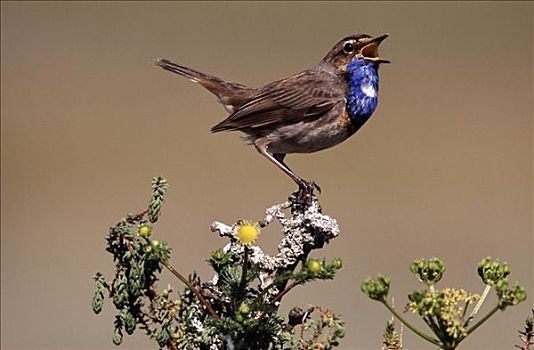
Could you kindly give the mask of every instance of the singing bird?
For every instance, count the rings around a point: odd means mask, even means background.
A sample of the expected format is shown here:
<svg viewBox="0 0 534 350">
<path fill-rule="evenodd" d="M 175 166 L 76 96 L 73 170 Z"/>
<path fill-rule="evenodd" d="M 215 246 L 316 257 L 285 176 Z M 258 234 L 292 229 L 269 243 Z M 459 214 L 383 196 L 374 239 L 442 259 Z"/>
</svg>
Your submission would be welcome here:
<svg viewBox="0 0 534 350">
<path fill-rule="evenodd" d="M 341 39 L 317 65 L 292 76 L 272 82 L 262 87 L 252 88 L 222 79 L 161 58 L 155 59 L 154 63 L 164 69 L 183 76 L 201 85 L 215 95 L 230 115 L 224 120 L 212 127 L 211 132 L 230 131 L 240 131 L 245 133 L 249 142 L 264 156 L 272 162 L 298 184 L 299 188 L 307 193 L 313 192 L 314 186 L 320 190 L 315 183 L 306 181 L 293 172 L 284 162 L 285 154 L 298 153 L 311 153 L 337 145 L 353 135 L 369 118 L 377 107 L 379 78 L 378 71 L 380 64 L 390 62 L 379 57 L 378 47 L 388 34 L 375 37 L 365 34 L 357 34 Z"/>
</svg>

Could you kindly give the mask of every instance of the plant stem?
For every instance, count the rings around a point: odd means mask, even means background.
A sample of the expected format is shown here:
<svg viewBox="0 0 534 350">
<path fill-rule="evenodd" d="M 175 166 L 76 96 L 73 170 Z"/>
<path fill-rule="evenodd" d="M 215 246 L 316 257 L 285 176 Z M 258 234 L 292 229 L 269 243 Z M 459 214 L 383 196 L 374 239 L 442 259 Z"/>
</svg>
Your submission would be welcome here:
<svg viewBox="0 0 534 350">
<path fill-rule="evenodd" d="M 435 345 L 442 348 L 443 344 L 439 341 L 426 334 L 419 330 L 414 326 L 407 321 L 392 307 L 384 300 L 381 301 L 388 310 L 400 321 L 408 328 L 418 335 L 422 338 Z"/>
<path fill-rule="evenodd" d="M 163 262 L 162 265 L 164 266 L 183 283 L 194 293 L 202 304 L 207 308 L 210 313 L 216 320 L 221 321 L 221 318 L 217 314 L 210 303 L 207 301 L 197 288 L 196 288 L 180 273 L 175 269 L 167 262 Z M 148 214 L 149 209 L 147 209 L 137 214 L 132 218 L 128 220 L 131 224 L 141 220 L 144 216 Z"/>
<path fill-rule="evenodd" d="M 269 290 L 270 289 L 274 287 L 282 280 L 289 280 L 292 276 L 293 275 L 289 274 L 286 276 L 281 276 L 284 278 L 280 278 L 276 279 L 272 282 L 266 286 L 262 288 L 262 290 L 257 296 L 255 299 L 255 302 L 261 302 L 261 301 L 265 295 Z"/>
<path fill-rule="evenodd" d="M 148 209 L 145 210 L 135 215 L 132 217 L 123 219 L 123 221 L 133 224 L 134 224 L 141 220 L 149 211 Z"/>
<path fill-rule="evenodd" d="M 288 293 L 291 289 L 300 284 L 301 283 L 299 283 L 295 281 L 287 286 L 285 289 L 278 294 L 276 296 L 272 301 L 272 304 L 274 304 L 278 301 L 280 301 L 282 297 Z M 260 315 L 258 319 L 258 321 L 262 321 L 266 316 L 267 314 L 264 310 Z"/>
<path fill-rule="evenodd" d="M 524 344 L 522 349 L 520 350 L 530 350 L 530 346 L 533 345 L 534 345 L 534 341 L 531 340 L 532 336 L 533 335 L 526 335 L 524 340 Z"/>
<path fill-rule="evenodd" d="M 164 266 L 183 283 L 193 292 L 202 304 L 206 307 L 209 312 L 217 321 L 221 321 L 221 318 L 217 314 L 210 303 L 207 301 L 197 288 L 196 288 L 181 274 L 168 263 L 164 261 L 163 266 Z"/>
<path fill-rule="evenodd" d="M 464 319 L 467 312 L 467 310 L 470 304 L 470 301 L 469 300 L 465 302 L 464 310 L 462 314 L 462 319 Z"/>
<path fill-rule="evenodd" d="M 239 288 L 241 295 L 243 296 L 245 295 L 245 291 L 247 279 L 248 267 L 248 254 L 249 248 L 245 245 L 242 247 L 244 248 L 244 252 L 242 270 L 240 283 Z"/>
<path fill-rule="evenodd" d="M 468 328 L 466 336 L 462 339 L 462 340 L 470 334 L 480 326 L 486 321 L 496 312 L 499 310 L 499 305 L 497 305 L 489 312 L 483 317 L 474 325 L 469 329 Z"/>
<path fill-rule="evenodd" d="M 443 339 L 443 332 L 438 324 L 433 318 L 432 316 L 425 316 L 427 317 L 423 317 L 423 319 L 432 330 L 436 336 L 440 339 Z"/>
<path fill-rule="evenodd" d="M 464 326 L 466 327 L 470 322 L 472 320 L 473 320 L 476 315 L 484 302 L 491 288 L 491 285 L 486 285 L 481 297 L 475 306 L 472 312 L 466 321 Z"/>
<path fill-rule="evenodd" d="M 273 299 L 273 303 L 278 301 L 282 299 L 282 297 L 286 295 L 290 290 L 300 284 L 301 283 L 294 281 L 296 282 L 294 282 L 290 284 Z"/>
</svg>

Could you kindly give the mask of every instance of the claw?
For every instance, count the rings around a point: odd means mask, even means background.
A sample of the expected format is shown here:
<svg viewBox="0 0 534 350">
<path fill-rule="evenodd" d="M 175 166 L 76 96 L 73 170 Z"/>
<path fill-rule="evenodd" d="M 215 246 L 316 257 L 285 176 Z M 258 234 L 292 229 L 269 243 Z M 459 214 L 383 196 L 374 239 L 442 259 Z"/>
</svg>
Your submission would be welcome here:
<svg viewBox="0 0 534 350">
<path fill-rule="evenodd" d="M 320 195 L 322 191 L 321 192 L 321 187 L 316 183 L 313 181 L 311 181 L 311 183 L 316 190 L 317 190 Z"/>
<path fill-rule="evenodd" d="M 301 180 L 303 181 L 297 184 L 299 184 L 299 188 L 301 191 L 305 191 L 306 193 L 313 194 L 313 190 L 316 189 L 320 194 L 321 192 L 321 188 L 318 184 L 313 181 L 309 181 Z"/>
<path fill-rule="evenodd" d="M 299 204 L 301 204 L 306 207 L 310 205 L 311 205 L 313 196 L 314 196 L 314 189 L 317 189 L 320 194 L 321 190 L 319 186 L 312 181 L 308 182 L 309 181 L 302 180 L 302 181 L 298 183 L 299 187 L 299 189 L 297 193 L 296 199 Z"/>
</svg>

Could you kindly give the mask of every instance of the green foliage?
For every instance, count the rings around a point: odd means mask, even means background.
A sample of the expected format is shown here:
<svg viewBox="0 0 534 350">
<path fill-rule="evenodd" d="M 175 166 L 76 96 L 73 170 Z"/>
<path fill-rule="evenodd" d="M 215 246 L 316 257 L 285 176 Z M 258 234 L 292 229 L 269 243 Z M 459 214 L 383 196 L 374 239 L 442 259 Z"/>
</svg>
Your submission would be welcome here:
<svg viewBox="0 0 534 350">
<path fill-rule="evenodd" d="M 106 237 L 106 250 L 112 254 L 115 267 L 114 278 L 108 282 L 99 272 L 95 277 L 95 292 L 91 303 L 94 313 L 101 313 L 106 293 L 112 301 L 116 311 L 112 340 L 115 345 L 121 345 L 124 333 L 131 335 L 137 329 L 141 329 L 162 348 L 192 350 L 217 349 L 314 349 L 318 346 L 323 349 L 329 349 L 339 344 L 339 339 L 344 336 L 343 322 L 329 310 L 316 307 L 320 319 L 305 318 L 301 322 L 306 331 L 298 334 L 292 331 L 293 327 L 278 311 L 280 301 L 292 288 L 311 281 L 333 279 L 336 271 L 342 267 L 341 258 L 330 261 L 323 259 L 302 259 L 300 264 L 295 265 L 295 271 L 287 270 L 278 272 L 265 269 L 250 257 L 254 250 L 250 245 L 242 243 L 241 250 L 234 252 L 221 249 L 212 252 L 206 261 L 216 274 L 212 282 L 203 282 L 193 273 L 187 279 L 169 264 L 170 250 L 167 243 L 153 239 L 155 229 L 153 224 L 157 222 L 168 185 L 165 179 L 159 177 L 152 180 L 152 193 L 147 210 L 138 214 L 130 214 L 110 229 Z M 164 267 L 185 284 L 184 290 L 175 297 L 171 285 L 161 291 L 156 283 Z M 300 254 L 306 258 L 309 250 Z"/>
<path fill-rule="evenodd" d="M 427 289 L 420 289 L 415 291 L 409 295 L 410 302 L 407 307 L 410 312 L 418 314 L 431 328 L 436 333 L 440 333 L 440 340 L 445 343 L 452 344 L 463 337 L 467 336 L 467 328 L 463 318 L 466 307 L 470 303 L 478 300 L 479 296 L 465 291 L 461 289 L 446 288 L 433 292 Z"/>
<path fill-rule="evenodd" d="M 155 177 L 152 181 L 152 196 L 149 205 L 148 216 L 151 223 L 155 223 L 158 219 L 160 214 L 160 210 L 163 203 L 163 200 L 165 193 L 169 186 L 166 179 L 159 177 Z"/>
<path fill-rule="evenodd" d="M 112 341 L 116 346 L 121 344 L 125 333 L 129 335 L 141 329 L 161 348 L 191 350 L 237 350 L 252 349 L 285 350 L 328 349 L 338 346 L 345 333 L 343 320 L 329 310 L 315 305 L 305 309 L 294 307 L 286 318 L 279 313 L 280 301 L 294 288 L 312 281 L 333 279 L 344 263 L 339 257 L 331 260 L 309 257 L 312 250 L 321 248 L 340 231 L 335 221 L 322 213 L 316 198 L 312 197 L 304 203 L 298 201 L 298 194 L 293 194 L 287 202 L 267 209 L 265 219 L 259 223 L 240 220 L 231 227 L 215 221 L 211 230 L 231 240 L 224 248 L 213 251 L 206 261 L 216 274 L 209 282 L 203 282 L 193 273 L 187 278 L 170 265 L 170 249 L 167 243 L 154 239 L 154 225 L 158 220 L 168 184 L 165 179 L 158 177 L 152 180 L 152 192 L 147 210 L 137 214 L 129 214 L 110 229 L 106 237 L 106 250 L 112 255 L 115 269 L 112 279 L 108 280 L 99 272 L 94 276 L 95 288 L 91 307 L 96 314 L 101 313 L 106 296 L 111 300 L 116 311 Z M 433 335 L 426 334 L 404 319 L 388 302 L 391 279 L 383 274 L 368 278 L 361 284 L 361 290 L 371 299 L 380 302 L 408 328 L 427 341 L 444 350 L 452 350 L 496 312 L 518 304 L 526 299 L 526 292 L 518 283 L 510 285 L 507 278 L 510 273 L 509 265 L 487 257 L 478 264 L 478 273 L 486 286 L 481 296 L 459 289 L 449 288 L 437 289 L 436 285 L 442 278 L 447 266 L 439 258 L 414 260 L 409 269 L 423 285 L 409 294 L 406 310 L 420 317 L 429 328 Z M 255 243 L 262 228 L 275 218 L 282 224 L 284 237 L 277 256 L 267 256 Z M 401 338 L 391 320 L 384 330 L 383 350 L 402 350 Z M 176 294 L 171 286 L 161 290 L 157 286 L 159 274 L 166 268 L 186 287 Z M 481 307 L 491 289 L 496 291 L 497 303 L 488 313 L 474 322 Z M 523 350 L 531 350 L 533 317 L 526 321 L 525 331 L 520 332 Z M 283 211 L 289 209 L 292 218 L 287 219 Z"/>
<path fill-rule="evenodd" d="M 534 309 L 532 309 L 530 315 L 526 318 L 525 322 L 524 331 L 519 331 L 519 337 L 522 343 L 521 345 L 515 345 L 516 348 L 523 350 L 531 350 L 531 347 L 534 346 Z"/>
<path fill-rule="evenodd" d="M 378 274 L 376 279 L 369 277 L 363 282 L 361 288 L 362 292 L 372 299 L 378 301 L 385 301 L 389 292 L 389 288 L 391 281 L 389 277 L 383 274 Z"/>
<path fill-rule="evenodd" d="M 339 340 L 344 337 L 345 333 L 344 322 L 336 315 L 329 310 L 324 308 L 313 306 L 305 310 L 296 307 L 291 310 L 289 316 L 290 321 L 287 330 L 285 334 L 288 340 L 286 349 L 291 350 L 320 349 L 331 349 L 339 345 Z"/>
<path fill-rule="evenodd" d="M 118 346 L 122 343 L 123 337 L 122 329 L 123 325 L 121 317 L 118 314 L 115 319 L 114 326 L 114 331 L 112 340 L 114 344 Z"/>
<path fill-rule="evenodd" d="M 224 268 L 230 264 L 232 255 L 231 253 L 227 253 L 222 250 L 223 249 L 219 249 L 217 250 L 212 252 L 209 259 L 207 261 L 212 268 L 218 273 Z"/>
<path fill-rule="evenodd" d="M 486 285 L 496 285 L 500 281 L 506 278 L 510 273 L 510 268 L 506 262 L 500 263 L 498 259 L 492 262 L 490 257 L 486 257 L 479 263 L 478 268 L 478 273 L 481 278 Z"/>
<path fill-rule="evenodd" d="M 510 287 L 508 281 L 504 280 L 499 280 L 496 285 L 496 288 L 498 299 L 499 300 L 498 305 L 499 309 L 504 310 L 506 307 L 516 305 L 525 300 L 526 300 L 526 292 L 524 288 L 517 283 Z"/>
<path fill-rule="evenodd" d="M 410 270 L 425 286 L 414 291 L 408 296 L 409 301 L 406 310 L 418 315 L 430 329 L 434 336 L 427 335 L 406 320 L 388 303 L 387 298 L 390 282 L 390 278 L 381 274 L 375 279 L 367 278 L 363 283 L 361 289 L 369 298 L 380 302 L 411 330 L 424 339 L 445 350 L 454 350 L 469 335 L 492 316 L 497 310 L 504 310 L 507 306 L 516 305 L 526 299 L 526 292 L 518 283 L 510 287 L 506 278 L 511 273 L 508 264 L 486 258 L 481 261 L 478 266 L 478 273 L 486 285 L 482 296 L 468 292 L 462 289 L 446 288 L 439 290 L 435 289 L 435 285 L 441 278 L 446 268 L 443 262 L 436 258 L 427 260 L 421 259 L 413 262 L 410 266 Z M 495 287 L 498 300 L 497 305 L 476 323 L 471 325 L 492 286 Z M 467 311 L 469 307 L 476 302 L 476 303 L 468 317 Z"/>
<path fill-rule="evenodd" d="M 160 315 L 168 313 L 166 306 L 160 303 L 161 296 L 155 292 L 155 284 L 158 279 L 157 274 L 161 272 L 163 264 L 169 259 L 170 251 L 168 244 L 149 239 L 151 229 L 147 230 L 149 226 L 145 217 L 148 211 L 137 215 L 129 214 L 114 226 L 110 228 L 106 237 L 107 245 L 106 250 L 112 254 L 115 264 L 115 271 L 114 278 L 108 283 L 104 277 L 98 272 L 95 277 L 95 293 L 93 297 L 93 311 L 98 314 L 102 309 L 105 291 L 107 291 L 117 311 L 115 318 L 113 335 L 112 340 L 115 345 L 121 345 L 124 331 L 128 334 L 132 334 L 139 324 L 152 337 L 157 338 L 160 345 L 169 337 L 164 336 L 166 331 L 170 334 L 163 321 L 168 321 L 169 317 Z M 155 177 L 153 184 L 154 191 L 151 202 L 153 221 L 157 219 L 163 197 L 162 196 L 167 186 L 165 181 Z"/>
<path fill-rule="evenodd" d="M 336 273 L 342 266 L 342 261 L 340 258 L 336 258 L 331 261 L 327 261 L 326 259 L 317 260 L 317 259 L 310 258 L 305 264 L 302 264 L 300 271 L 292 275 L 291 275 L 289 279 L 293 280 L 298 284 L 303 284 L 309 281 L 313 281 L 319 279 L 324 280 L 333 279 Z"/>
<path fill-rule="evenodd" d="M 105 294 L 105 291 L 107 287 L 107 283 L 106 283 L 104 278 L 101 273 L 97 273 L 94 277 L 95 283 L 95 289 L 92 301 L 92 308 L 95 314 L 99 314 L 102 311 Z"/>
<path fill-rule="evenodd" d="M 410 266 L 410 270 L 419 280 L 427 285 L 435 285 L 441 279 L 446 268 L 443 262 L 439 259 L 435 258 L 432 258 L 427 261 L 424 259 L 415 260 Z"/>
<path fill-rule="evenodd" d="M 383 343 L 382 350 L 401 350 L 403 349 L 401 336 L 395 328 L 395 323 L 393 319 L 392 319 L 387 322 L 384 332 L 383 337 Z"/>
</svg>

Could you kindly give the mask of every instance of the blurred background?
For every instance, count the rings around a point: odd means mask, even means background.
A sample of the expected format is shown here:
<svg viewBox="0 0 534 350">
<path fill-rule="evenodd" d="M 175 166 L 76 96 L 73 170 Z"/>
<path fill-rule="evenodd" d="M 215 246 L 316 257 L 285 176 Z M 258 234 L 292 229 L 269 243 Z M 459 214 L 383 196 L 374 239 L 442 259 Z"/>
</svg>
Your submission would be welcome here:
<svg viewBox="0 0 534 350">
<path fill-rule="evenodd" d="M 392 34 L 381 46 L 381 55 L 394 63 L 381 67 L 380 104 L 370 121 L 352 138 L 338 146 L 312 155 L 289 155 L 286 162 L 301 176 L 318 181 L 324 191 L 319 197 L 325 212 L 338 219 L 343 233 L 316 256 L 343 257 L 345 265 L 335 280 L 297 288 L 285 300 L 284 311 L 295 305 L 320 304 L 343 314 L 348 331 L 340 349 L 378 349 L 388 313 L 381 305 L 366 298 L 359 290 L 362 280 L 381 271 L 392 276 L 391 295 L 402 309 L 408 293 L 419 286 L 407 268 L 414 258 L 438 256 L 449 266 L 441 285 L 483 292 L 475 265 L 485 256 L 499 257 L 511 263 L 511 281 L 520 281 L 530 295 L 527 302 L 496 315 L 463 344 L 463 349 L 509 349 L 518 342 L 517 333 L 533 304 L 533 4 L 529 2 L 374 2 L 352 3 L 320 2 L 271 3 L 1 2 L 1 348 L 96 349 L 112 348 L 113 308 L 107 301 L 102 316 L 91 312 L 92 276 L 99 270 L 109 277 L 112 270 L 111 256 L 104 250 L 106 230 L 127 213 L 144 209 L 149 198 L 151 177 L 163 175 L 171 182 L 162 217 L 153 234 L 173 247 L 172 264 L 185 273 L 196 270 L 204 280 L 212 277 L 203 259 L 227 242 L 211 233 L 208 226 L 216 219 L 230 224 L 239 219 L 261 219 L 267 207 L 284 201 L 296 186 L 235 133 L 209 134 L 209 128 L 227 115 L 207 90 L 154 66 L 151 60 L 160 56 L 253 87 L 296 73 L 317 63 L 341 37 L 355 33 Z M 265 229 L 258 243 L 273 253 L 281 236 L 276 227 Z M 123 349 L 156 348 L 140 331 L 124 340 Z M 431 348 L 406 330 L 403 342 L 408 349 Z M 482 311 L 487 311 L 496 298 L 492 294 Z M 180 284 L 164 273 L 164 281 Z"/>
</svg>

